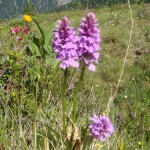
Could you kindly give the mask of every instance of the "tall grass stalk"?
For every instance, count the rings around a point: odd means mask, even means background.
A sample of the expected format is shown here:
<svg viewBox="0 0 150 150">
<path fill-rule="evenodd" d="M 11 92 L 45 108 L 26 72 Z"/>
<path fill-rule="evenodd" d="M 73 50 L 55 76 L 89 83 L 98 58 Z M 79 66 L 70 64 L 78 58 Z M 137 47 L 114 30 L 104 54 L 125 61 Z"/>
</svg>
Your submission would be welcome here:
<svg viewBox="0 0 150 150">
<path fill-rule="evenodd" d="M 34 129 L 35 127 L 34 132 L 34 140 L 35 146 L 35 150 L 37 150 L 37 129 L 36 125 L 37 127 L 36 122 L 35 120 Z"/>
<path fill-rule="evenodd" d="M 131 42 L 133 31 L 134 23 L 132 11 L 130 3 L 130 0 L 128 0 L 128 5 L 130 13 L 131 22 L 131 26 L 129 38 L 127 47 L 125 55 L 123 64 L 120 74 L 117 85 L 116 89 L 113 96 L 111 97 L 110 98 L 106 108 L 106 114 L 108 114 L 110 110 L 112 104 L 114 100 L 117 95 L 118 89 L 120 85 L 121 81 L 124 71 L 127 60 L 127 58 L 129 53 Z"/>
</svg>

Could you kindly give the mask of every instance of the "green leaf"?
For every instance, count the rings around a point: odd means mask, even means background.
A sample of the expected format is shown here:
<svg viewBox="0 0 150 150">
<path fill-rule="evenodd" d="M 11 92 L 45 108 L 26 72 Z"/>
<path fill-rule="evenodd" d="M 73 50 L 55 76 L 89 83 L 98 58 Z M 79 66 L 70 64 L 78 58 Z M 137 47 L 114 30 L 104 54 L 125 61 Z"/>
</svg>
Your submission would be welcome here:
<svg viewBox="0 0 150 150">
<path fill-rule="evenodd" d="M 56 68 L 58 66 L 59 62 L 60 61 L 57 61 L 55 57 L 56 57 L 55 53 L 50 54 L 52 55 L 46 57 L 46 64 L 51 66 L 52 68 Z"/>
<path fill-rule="evenodd" d="M 44 33 L 38 22 L 34 19 L 33 19 L 37 26 L 42 36 L 42 43 L 45 43 L 44 38 Z"/>
<path fill-rule="evenodd" d="M 52 29 L 54 28 L 55 22 L 52 23 L 49 27 L 45 28 L 44 26 L 40 26 L 38 22 L 34 19 L 33 19 L 37 26 L 42 36 L 42 43 L 43 45 L 47 45 L 51 44 L 49 43 L 52 36 Z"/>
<path fill-rule="evenodd" d="M 48 56 L 49 54 L 50 56 L 53 51 L 51 45 L 48 46 L 44 45 L 44 49 L 46 53 L 47 51 Z"/>
<path fill-rule="evenodd" d="M 49 45 L 51 44 L 50 41 L 52 37 L 52 31 L 54 27 L 55 23 L 54 21 L 50 26 L 46 28 L 43 26 L 42 26 L 44 37 L 44 45 L 48 46 Z"/>
<path fill-rule="evenodd" d="M 38 38 L 34 36 L 33 39 L 33 40 L 28 47 L 34 56 L 35 55 L 37 57 L 41 57 L 40 46 L 40 42 Z"/>
</svg>

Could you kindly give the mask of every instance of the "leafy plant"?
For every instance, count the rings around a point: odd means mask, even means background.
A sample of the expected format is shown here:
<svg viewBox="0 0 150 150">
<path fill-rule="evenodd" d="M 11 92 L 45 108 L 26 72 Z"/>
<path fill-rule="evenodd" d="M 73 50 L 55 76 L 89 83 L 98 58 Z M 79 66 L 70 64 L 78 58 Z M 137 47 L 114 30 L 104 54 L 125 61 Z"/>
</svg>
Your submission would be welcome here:
<svg viewBox="0 0 150 150">
<path fill-rule="evenodd" d="M 44 26 L 40 26 L 38 22 L 34 19 L 33 19 L 39 30 L 40 34 L 40 36 L 39 36 L 35 34 L 31 35 L 31 39 L 28 48 L 27 46 L 27 50 L 31 51 L 32 55 L 34 55 L 38 58 L 40 58 L 44 60 L 48 60 L 46 61 L 48 62 L 54 67 L 56 67 L 58 63 L 58 60 L 57 62 L 55 58 L 56 56 L 54 52 L 53 54 L 52 46 L 51 46 L 52 30 L 54 27 L 55 22 L 52 23 L 49 27 L 45 28 Z"/>
</svg>

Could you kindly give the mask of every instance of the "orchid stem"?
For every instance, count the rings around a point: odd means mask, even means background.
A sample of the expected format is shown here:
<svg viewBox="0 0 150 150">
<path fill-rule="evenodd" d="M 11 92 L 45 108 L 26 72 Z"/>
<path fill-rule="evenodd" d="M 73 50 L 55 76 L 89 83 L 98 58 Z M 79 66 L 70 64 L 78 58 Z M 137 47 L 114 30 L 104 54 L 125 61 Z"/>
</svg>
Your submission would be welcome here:
<svg viewBox="0 0 150 150">
<path fill-rule="evenodd" d="M 67 81 L 68 69 L 65 69 L 64 74 L 64 79 L 62 91 L 62 115 L 63 129 L 63 133 L 65 137 L 66 131 L 66 125 L 65 122 L 66 124 L 65 115 L 66 104 L 65 101 L 65 95 L 67 87 Z"/>
<path fill-rule="evenodd" d="M 78 105 L 77 100 L 81 85 L 82 85 L 84 73 L 85 73 L 86 65 L 85 67 L 84 63 L 81 71 L 81 74 L 79 80 L 75 89 L 74 94 L 73 108 L 73 122 L 75 123 L 77 119 L 76 114 L 77 116 L 77 111 L 76 113 Z"/>
</svg>

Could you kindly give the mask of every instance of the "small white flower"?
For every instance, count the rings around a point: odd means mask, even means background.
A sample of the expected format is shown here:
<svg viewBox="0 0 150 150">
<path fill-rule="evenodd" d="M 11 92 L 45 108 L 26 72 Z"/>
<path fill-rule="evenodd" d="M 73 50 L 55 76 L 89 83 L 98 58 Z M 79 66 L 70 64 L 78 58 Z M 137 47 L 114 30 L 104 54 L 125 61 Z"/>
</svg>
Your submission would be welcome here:
<svg viewBox="0 0 150 150">
<path fill-rule="evenodd" d="M 127 99 L 128 98 L 127 95 L 124 95 L 124 98 Z"/>
</svg>

